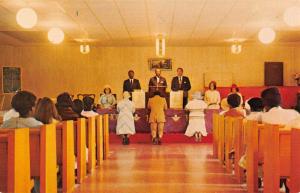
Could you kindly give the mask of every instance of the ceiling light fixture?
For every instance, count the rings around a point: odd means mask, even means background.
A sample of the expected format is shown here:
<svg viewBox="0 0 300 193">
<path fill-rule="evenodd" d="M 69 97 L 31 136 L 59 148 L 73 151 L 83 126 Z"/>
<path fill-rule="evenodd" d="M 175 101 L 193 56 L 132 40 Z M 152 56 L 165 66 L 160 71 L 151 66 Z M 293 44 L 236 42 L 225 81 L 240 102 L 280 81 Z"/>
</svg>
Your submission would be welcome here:
<svg viewBox="0 0 300 193">
<path fill-rule="evenodd" d="M 240 54 L 242 50 L 242 45 L 239 43 L 237 42 L 231 45 L 231 52 L 234 54 Z"/>
<path fill-rule="evenodd" d="M 263 28 L 259 31 L 258 36 L 259 40 L 264 44 L 268 44 L 272 43 L 275 39 L 276 35 L 275 31 L 272 28 L 266 27 L 264 28 Z"/>
<path fill-rule="evenodd" d="M 16 15 L 16 20 L 18 24 L 19 25 L 23 28 L 27 29 L 31 29 L 32 28 L 36 25 L 38 18 L 36 12 L 31 8 L 23 8 L 19 10 Z"/>
<path fill-rule="evenodd" d="M 59 28 L 54 27 L 56 28 L 51 28 L 48 32 L 48 39 L 51 43 L 56 44 L 60 44 L 64 39 L 64 32 Z"/>
<path fill-rule="evenodd" d="M 294 7 L 290 7 L 285 10 L 283 17 L 284 22 L 289 26 L 292 27 L 300 26 L 300 7 L 292 6 Z"/>
<path fill-rule="evenodd" d="M 90 46 L 86 44 L 82 44 L 81 46 L 80 44 L 80 52 L 83 54 L 88 54 L 90 51 Z"/>
<path fill-rule="evenodd" d="M 162 35 L 158 35 L 156 38 L 156 56 L 159 57 L 164 57 L 165 55 L 165 37 Z"/>
</svg>

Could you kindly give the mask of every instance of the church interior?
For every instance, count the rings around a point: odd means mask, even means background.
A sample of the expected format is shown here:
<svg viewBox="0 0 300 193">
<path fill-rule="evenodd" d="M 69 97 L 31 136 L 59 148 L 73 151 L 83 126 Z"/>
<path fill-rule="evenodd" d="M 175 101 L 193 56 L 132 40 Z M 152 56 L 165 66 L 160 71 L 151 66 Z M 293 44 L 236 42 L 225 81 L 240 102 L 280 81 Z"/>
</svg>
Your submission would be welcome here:
<svg viewBox="0 0 300 193">
<path fill-rule="evenodd" d="M 300 21 L 300 0 L 0 0 L 0 193 L 138 193 L 259 193 L 300 192 Z"/>
</svg>

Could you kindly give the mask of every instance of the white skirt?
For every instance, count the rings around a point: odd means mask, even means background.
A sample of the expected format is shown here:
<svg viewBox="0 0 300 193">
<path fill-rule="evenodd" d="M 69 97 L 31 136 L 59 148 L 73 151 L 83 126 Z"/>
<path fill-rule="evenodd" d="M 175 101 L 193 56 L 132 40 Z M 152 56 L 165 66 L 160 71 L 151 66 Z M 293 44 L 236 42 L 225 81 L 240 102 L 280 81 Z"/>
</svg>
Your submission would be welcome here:
<svg viewBox="0 0 300 193">
<path fill-rule="evenodd" d="M 135 131 L 134 118 L 132 114 L 133 113 L 120 113 L 118 116 L 117 122 L 116 133 L 117 135 L 121 135 L 128 134 L 132 135 L 136 133 Z"/>
<path fill-rule="evenodd" d="M 197 132 L 200 132 L 202 136 L 207 136 L 207 133 L 205 125 L 205 120 L 203 116 L 195 117 L 194 115 L 193 117 L 189 117 L 189 124 L 185 133 L 186 136 L 190 137 L 195 136 L 193 135 Z"/>
</svg>

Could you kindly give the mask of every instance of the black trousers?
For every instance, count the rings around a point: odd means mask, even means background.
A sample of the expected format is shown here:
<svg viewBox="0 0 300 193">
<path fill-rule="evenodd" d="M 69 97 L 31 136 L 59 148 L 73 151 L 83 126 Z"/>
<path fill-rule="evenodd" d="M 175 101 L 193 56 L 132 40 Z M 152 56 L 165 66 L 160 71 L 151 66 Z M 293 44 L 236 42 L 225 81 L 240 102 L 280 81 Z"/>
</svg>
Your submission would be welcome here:
<svg viewBox="0 0 300 193">
<path fill-rule="evenodd" d="M 183 97 L 183 109 L 184 109 L 188 102 L 188 97 Z"/>
</svg>

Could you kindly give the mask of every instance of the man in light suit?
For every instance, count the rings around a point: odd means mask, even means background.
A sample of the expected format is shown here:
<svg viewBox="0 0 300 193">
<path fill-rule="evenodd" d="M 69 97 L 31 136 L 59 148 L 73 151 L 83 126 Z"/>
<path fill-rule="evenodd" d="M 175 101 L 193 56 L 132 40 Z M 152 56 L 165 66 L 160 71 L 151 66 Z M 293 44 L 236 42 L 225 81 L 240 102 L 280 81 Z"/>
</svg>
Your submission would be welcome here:
<svg viewBox="0 0 300 193">
<path fill-rule="evenodd" d="M 189 78 L 185 76 L 183 76 L 183 68 L 178 68 L 177 71 L 177 76 L 172 78 L 171 90 L 174 91 L 178 91 L 182 90 L 183 92 L 183 108 L 185 107 L 188 101 L 188 92 L 191 88 L 191 86 Z"/>
<path fill-rule="evenodd" d="M 127 91 L 128 92 L 131 94 L 134 90 L 140 90 L 141 88 L 140 83 L 138 79 L 134 79 L 134 71 L 129 69 L 128 74 L 129 79 L 125 80 L 123 84 L 123 92 Z"/>
<path fill-rule="evenodd" d="M 156 68 L 155 71 L 155 76 L 151 78 L 148 85 L 149 87 L 149 93 L 151 98 L 153 96 L 155 91 L 159 91 L 161 94 L 161 95 L 165 97 L 166 95 L 166 93 L 167 83 L 165 78 L 161 76 L 161 70 L 158 68 Z"/>
</svg>

